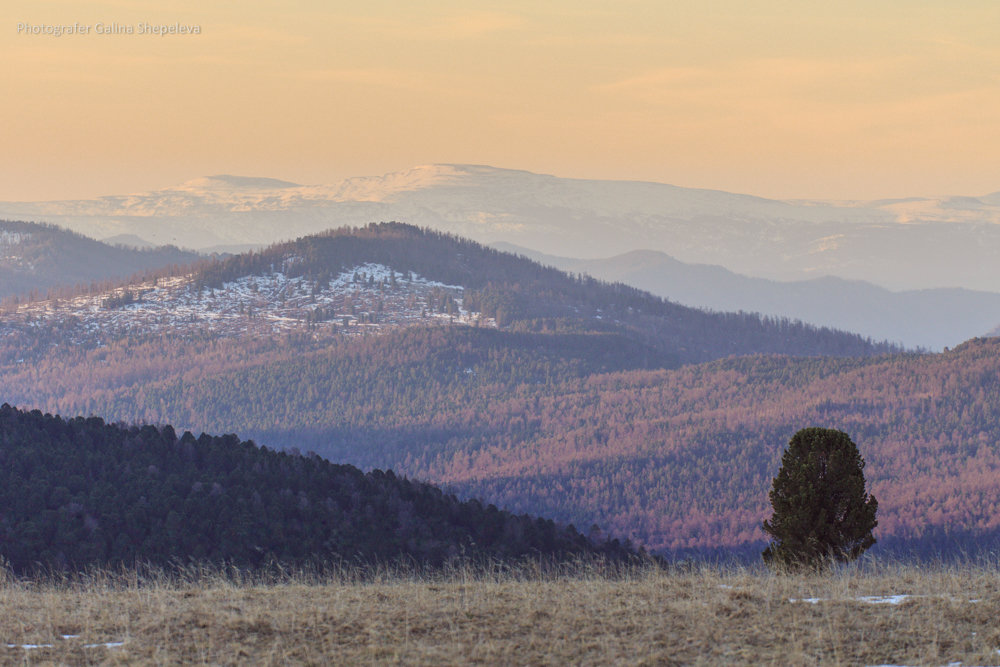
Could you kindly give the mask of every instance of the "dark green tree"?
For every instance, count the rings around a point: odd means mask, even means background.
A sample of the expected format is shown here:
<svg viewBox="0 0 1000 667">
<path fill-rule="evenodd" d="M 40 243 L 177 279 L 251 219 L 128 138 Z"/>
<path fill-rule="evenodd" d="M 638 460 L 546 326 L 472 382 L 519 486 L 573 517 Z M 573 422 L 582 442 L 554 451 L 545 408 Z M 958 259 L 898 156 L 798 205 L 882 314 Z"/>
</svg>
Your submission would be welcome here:
<svg viewBox="0 0 1000 667">
<path fill-rule="evenodd" d="M 762 555 L 769 565 L 793 568 L 818 568 L 835 561 L 844 562 L 855 559 L 876 542 L 872 532 L 876 525 L 877 500 L 866 492 L 863 471 L 865 464 L 856 445 L 847 434 L 839 430 L 820 428 L 805 428 L 793 435 L 783 455 L 781 467 L 769 495 L 773 510 L 773 518 L 763 523 L 763 529 L 773 540 Z"/>
</svg>

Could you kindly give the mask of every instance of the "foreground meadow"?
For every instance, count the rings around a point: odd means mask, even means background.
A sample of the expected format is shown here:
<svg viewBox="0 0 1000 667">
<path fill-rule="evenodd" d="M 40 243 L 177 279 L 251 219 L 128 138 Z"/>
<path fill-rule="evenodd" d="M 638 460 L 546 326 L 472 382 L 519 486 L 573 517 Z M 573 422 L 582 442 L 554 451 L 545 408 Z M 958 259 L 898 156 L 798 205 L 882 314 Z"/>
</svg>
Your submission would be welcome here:
<svg viewBox="0 0 1000 667">
<path fill-rule="evenodd" d="M 667 570 L 651 568 L 611 575 L 587 566 L 560 573 L 495 568 L 475 571 L 460 569 L 435 575 L 389 572 L 361 577 L 343 573 L 322 577 L 291 574 L 255 581 L 237 573 L 190 573 L 184 576 L 97 573 L 68 580 L 27 581 L 8 576 L 0 582 L 0 656 L 5 664 L 452 664 L 695 664 L 1000 665 L 1000 568 L 993 566 L 881 566 L 870 564 L 825 574 L 775 575 L 759 569 L 698 567 Z"/>
</svg>

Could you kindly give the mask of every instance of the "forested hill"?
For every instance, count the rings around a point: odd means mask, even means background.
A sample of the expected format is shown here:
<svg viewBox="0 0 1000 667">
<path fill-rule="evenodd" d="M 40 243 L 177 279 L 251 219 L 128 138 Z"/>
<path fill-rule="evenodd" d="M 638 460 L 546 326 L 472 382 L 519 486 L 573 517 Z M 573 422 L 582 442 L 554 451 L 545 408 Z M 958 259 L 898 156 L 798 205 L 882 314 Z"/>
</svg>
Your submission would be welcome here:
<svg viewBox="0 0 1000 667">
<path fill-rule="evenodd" d="M 492 320 L 502 329 L 533 332 L 571 331 L 626 332 L 637 341 L 670 355 L 676 364 L 699 362 L 737 354 L 776 353 L 797 355 L 864 356 L 899 351 L 894 346 L 869 340 L 855 334 L 747 313 L 712 313 L 681 306 L 627 285 L 604 283 L 586 276 L 573 276 L 523 257 L 499 251 L 461 238 L 400 223 L 379 223 L 360 228 L 343 228 L 221 260 L 202 268 L 195 280 L 205 288 L 219 288 L 248 275 L 268 275 L 277 272 L 305 280 L 321 292 L 337 275 L 367 262 L 386 266 L 397 272 L 417 274 L 430 280 L 463 288 L 461 308 Z"/>
<path fill-rule="evenodd" d="M 630 362 L 626 341 L 594 334 L 531 334 L 480 328 L 443 326 L 405 329 L 379 336 L 343 337 L 309 353 L 277 342 L 265 347 L 212 340 L 188 342 L 163 339 L 91 350 L 71 349 L 36 364 L 0 364 L 0 396 L 50 411 L 175 424 L 187 429 L 220 433 L 233 429 L 271 447 L 296 447 L 363 468 L 388 468 L 503 507 L 589 527 L 594 523 L 652 549 L 747 548 L 759 555 L 768 508 L 767 494 L 790 436 L 805 426 L 835 427 L 851 434 L 867 462 L 865 474 L 879 503 L 878 543 L 924 541 L 931 550 L 954 550 L 955 535 L 965 534 L 969 550 L 995 546 L 1000 530 L 1000 383 L 1000 339 L 975 340 L 942 354 L 910 354 L 866 359 L 765 356 L 731 358 L 673 370 L 651 369 L 614 370 Z"/>
<path fill-rule="evenodd" d="M 0 220 L 0 299 L 13 296 L 44 296 L 50 288 L 90 287 L 92 283 L 100 283 L 114 279 L 126 279 L 134 274 L 159 269 L 176 264 L 188 264 L 198 259 L 199 255 L 172 247 L 141 249 L 110 245 L 52 225 Z"/>
<path fill-rule="evenodd" d="M 430 485 L 418 483 L 376 470 L 366 474 L 349 465 L 335 465 L 319 457 L 272 451 L 231 435 L 195 437 L 187 431 L 179 437 L 171 427 L 106 425 L 99 417 L 66 419 L 36 411 L 24 412 L 5 404 L 0 409 L 0 555 L 18 572 L 39 566 L 60 568 L 140 562 L 164 564 L 196 561 L 258 566 L 269 563 L 314 564 L 342 560 L 355 563 L 411 559 L 434 566 L 456 557 L 508 559 L 528 555 L 567 556 L 593 554 L 618 559 L 637 556 L 635 550 L 614 540 L 597 543 L 569 527 L 526 515 L 517 516 L 474 500 L 462 502 Z"/>
</svg>

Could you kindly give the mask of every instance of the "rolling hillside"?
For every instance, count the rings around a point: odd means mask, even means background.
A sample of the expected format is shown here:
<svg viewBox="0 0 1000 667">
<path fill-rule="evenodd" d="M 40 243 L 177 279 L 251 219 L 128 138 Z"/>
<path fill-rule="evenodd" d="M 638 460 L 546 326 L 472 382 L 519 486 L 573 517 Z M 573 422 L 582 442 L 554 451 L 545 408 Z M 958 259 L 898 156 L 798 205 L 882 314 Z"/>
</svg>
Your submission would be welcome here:
<svg viewBox="0 0 1000 667">
<path fill-rule="evenodd" d="M 3 404 L 0 411 L 0 553 L 5 565 L 22 574 L 34 568 L 77 570 L 86 566 L 212 564 L 247 567 L 411 563 L 439 566 L 454 558 L 510 560 L 529 555 L 565 558 L 590 554 L 619 559 L 637 556 L 631 548 L 614 541 L 593 541 L 572 528 L 527 515 L 517 516 L 474 501 L 462 502 L 427 484 L 415 483 L 378 470 L 366 474 L 351 466 L 335 465 L 314 456 L 273 452 L 232 436 L 177 435 L 172 427 L 110 425 L 97 418 L 63 419 L 36 411 L 24 412 Z"/>
<path fill-rule="evenodd" d="M 895 341 L 907 347 L 940 351 L 974 337 L 989 335 L 1000 321 L 1000 293 L 951 288 L 891 291 L 870 283 L 828 276 L 802 281 L 781 282 L 737 274 L 720 266 L 684 263 L 657 251 L 634 251 L 609 258 L 588 260 L 546 255 L 508 244 L 495 244 L 498 249 L 523 255 L 543 264 L 574 273 L 585 273 L 601 280 L 625 283 L 683 305 L 719 311 L 745 311 L 800 320 L 818 326 L 827 326 L 854 332 L 879 340 Z"/>
<path fill-rule="evenodd" d="M 897 347 L 836 330 L 750 314 L 709 313 L 675 304 L 631 287 L 571 276 L 525 259 L 458 238 L 397 223 L 381 223 L 357 229 L 342 229 L 203 264 L 191 274 L 127 285 L 107 292 L 88 292 L 57 300 L 24 304 L 3 319 L 0 331 L 26 351 L 56 348 L 68 341 L 85 348 L 140 334 L 201 338 L 208 335 L 255 340 L 278 334 L 300 334 L 311 341 L 430 323 L 486 327 L 528 332 L 618 333 L 630 338 L 637 354 L 656 353 L 658 366 L 697 362 L 731 355 L 768 352 L 809 355 L 859 356 L 896 351 Z"/>
<path fill-rule="evenodd" d="M 942 549 L 941 533 L 989 539 L 1000 526 L 1000 461 L 996 377 L 1000 370 L 1000 341 L 973 341 L 945 354 L 859 359 L 792 358 L 772 355 L 735 358 L 670 370 L 644 367 L 626 353 L 627 342 L 609 336 L 533 335 L 484 329 L 437 327 L 407 329 L 308 350 L 217 342 L 171 346 L 164 340 L 49 358 L 36 365 L 4 364 L 2 393 L 23 395 L 22 403 L 62 411 L 170 423 L 197 430 L 235 428 L 268 446 L 297 447 L 364 468 L 387 467 L 517 511 L 531 511 L 582 526 L 595 524 L 654 548 L 754 548 L 764 537 L 758 528 L 767 511 L 767 490 L 790 435 L 805 425 L 835 427 L 851 433 L 869 464 L 865 472 L 880 503 L 879 541 L 924 541 Z"/>
<path fill-rule="evenodd" d="M 52 288 L 71 288 L 77 285 L 88 286 L 92 283 L 102 283 L 173 265 L 185 265 L 199 259 L 199 255 L 172 247 L 140 249 L 105 244 L 69 231 L 48 225 L 0 220 L 0 300 L 13 296 L 27 297 L 31 295 L 44 296 Z"/>
<path fill-rule="evenodd" d="M 408 476 L 449 485 L 458 494 L 588 527 L 593 523 L 657 549 L 757 548 L 770 482 L 789 436 L 804 425 L 845 429 L 859 443 L 880 509 L 879 540 L 941 543 L 942 533 L 986 540 L 1000 528 L 995 377 L 1000 373 L 1000 341 L 973 341 L 944 354 L 904 354 L 845 334 L 751 316 L 708 314 L 674 305 L 633 289 L 574 277 L 462 240 L 403 225 L 388 224 L 336 232 L 213 263 L 180 284 L 120 290 L 79 307 L 70 300 L 41 311 L 35 303 L 4 317 L 0 331 L 0 395 L 6 401 L 66 414 L 95 414 L 111 421 L 144 420 L 199 432 L 237 431 L 271 447 L 297 447 L 361 467 L 391 468 Z M 190 309 L 170 318 L 155 309 L 182 294 Z"/>
</svg>

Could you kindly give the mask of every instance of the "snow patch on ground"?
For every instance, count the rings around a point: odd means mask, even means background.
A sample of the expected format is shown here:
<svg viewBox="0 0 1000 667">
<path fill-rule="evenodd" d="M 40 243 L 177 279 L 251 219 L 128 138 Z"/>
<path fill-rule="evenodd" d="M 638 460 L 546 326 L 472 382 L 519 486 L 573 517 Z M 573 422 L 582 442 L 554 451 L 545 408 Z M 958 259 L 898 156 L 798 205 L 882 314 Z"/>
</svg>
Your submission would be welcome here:
<svg viewBox="0 0 1000 667">
<path fill-rule="evenodd" d="M 22 242 L 22 241 L 31 237 L 31 233 L 27 233 L 13 232 L 5 230 L 0 230 L 0 247 L 17 245 Z"/>
<path fill-rule="evenodd" d="M 56 325 L 67 331 L 66 338 L 74 344 L 97 344 L 116 335 L 156 334 L 189 335 L 209 333 L 225 337 L 260 336 L 300 332 L 317 339 L 334 335 L 358 335 L 418 324 L 496 326 L 495 321 L 463 307 L 463 288 L 424 278 L 411 272 L 400 272 L 382 264 L 364 263 L 342 272 L 324 284 L 293 273 L 301 258 L 286 258 L 271 274 L 243 277 L 214 288 L 199 286 L 191 275 L 151 281 L 103 293 L 23 304 L 0 322 L 0 337 L 17 329 L 37 332 Z"/>
<path fill-rule="evenodd" d="M 789 598 L 789 601 L 794 603 L 799 602 L 811 604 L 818 604 L 824 602 L 853 601 L 869 604 L 880 604 L 899 605 L 911 599 L 931 597 L 923 595 L 895 594 L 896 595 L 860 596 L 855 598 L 843 599 L 811 597 L 809 598 Z M 963 601 L 972 604 L 980 602 L 980 599 L 971 599 Z"/>
<path fill-rule="evenodd" d="M 901 594 L 897 595 L 873 596 L 862 596 L 849 600 L 870 604 L 883 604 L 898 605 L 908 600 L 917 596 L 906 594 Z M 790 602 L 800 602 L 812 604 L 818 604 L 822 602 L 837 601 L 831 598 L 826 598 L 813 597 L 809 598 L 789 598 Z"/>
<path fill-rule="evenodd" d="M 29 232 L 14 232 L 0 229 L 0 262 L 30 271 L 34 271 L 34 264 L 26 259 L 18 253 L 17 247 L 24 241 L 31 238 L 32 234 Z"/>
<path fill-rule="evenodd" d="M 124 641 L 110 641 L 95 643 L 83 644 L 83 648 L 87 649 L 98 648 L 105 648 L 110 649 L 124 647 Z M 7 643 L 6 646 L 10 649 L 37 650 L 35 649 L 53 648 L 54 644 L 49 643 L 41 644 L 21 644 Z M 60 636 L 60 639 L 66 641 L 77 639 L 81 636 L 77 635 L 71 635 L 65 634 Z"/>
</svg>

